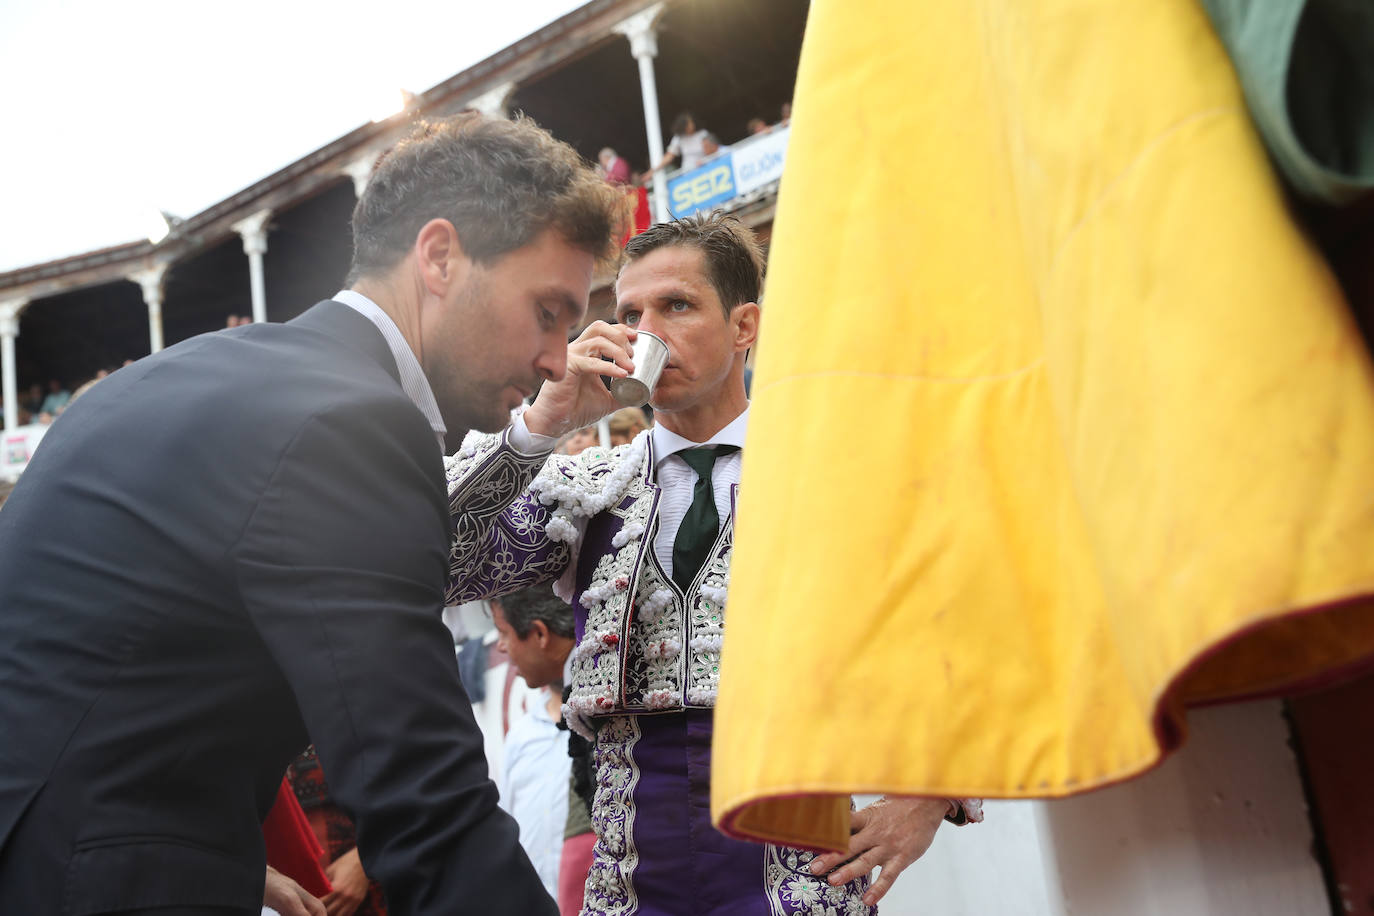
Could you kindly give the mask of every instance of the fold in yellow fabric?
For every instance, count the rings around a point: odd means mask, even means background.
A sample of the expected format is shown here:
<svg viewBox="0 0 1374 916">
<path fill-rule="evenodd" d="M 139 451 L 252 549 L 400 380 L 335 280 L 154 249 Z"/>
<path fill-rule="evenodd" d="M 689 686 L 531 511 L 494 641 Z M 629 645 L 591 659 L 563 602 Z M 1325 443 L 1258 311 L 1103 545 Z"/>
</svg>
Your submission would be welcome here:
<svg viewBox="0 0 1374 916">
<path fill-rule="evenodd" d="M 850 792 L 1054 798 L 1139 775 L 1184 741 L 1186 705 L 1289 690 L 1356 670 L 1374 655 L 1374 373 L 1336 284 L 1290 218 L 1221 45 L 1194 0 L 960 0 L 814 0 L 802 55 L 788 163 L 776 221 L 740 502 L 713 755 L 712 810 L 718 826 L 736 836 L 832 850 L 847 846 Z"/>
</svg>

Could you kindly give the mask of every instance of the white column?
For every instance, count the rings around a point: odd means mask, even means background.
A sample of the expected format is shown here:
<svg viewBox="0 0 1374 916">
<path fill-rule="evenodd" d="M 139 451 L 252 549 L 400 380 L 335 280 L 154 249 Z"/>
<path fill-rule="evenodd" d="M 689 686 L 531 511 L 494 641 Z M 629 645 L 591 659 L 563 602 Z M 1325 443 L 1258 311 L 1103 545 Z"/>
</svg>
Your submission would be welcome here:
<svg viewBox="0 0 1374 916">
<path fill-rule="evenodd" d="M 508 116 L 507 105 L 508 100 L 516 88 L 514 82 L 505 82 L 489 89 L 473 99 L 469 100 L 466 107 L 470 108 L 492 117 L 504 118 Z"/>
<path fill-rule="evenodd" d="M 234 224 L 231 228 L 241 236 L 245 253 L 249 257 L 251 301 L 254 322 L 261 323 L 266 322 L 265 290 L 263 272 L 263 256 L 267 249 L 267 222 L 271 215 L 270 209 L 263 209 Z"/>
<path fill-rule="evenodd" d="M 615 31 L 629 38 L 632 53 L 638 63 L 651 166 L 657 163 L 663 158 L 664 150 L 654 68 L 654 60 L 657 54 L 657 48 L 655 24 L 663 8 L 661 2 L 643 10 L 613 27 Z M 653 173 L 656 222 L 666 221 L 669 217 L 663 171 Z"/>
<path fill-rule="evenodd" d="M 154 267 L 128 275 L 128 279 L 141 287 L 143 298 L 148 311 L 150 350 L 150 355 L 159 352 L 164 346 L 162 319 L 162 309 L 164 289 L 163 282 L 167 268 L 167 264 L 159 264 Z"/>
<path fill-rule="evenodd" d="M 0 300 L 0 360 L 3 371 L 3 392 L 4 426 L 5 431 L 10 431 L 18 426 L 19 415 L 17 385 L 15 341 L 19 332 L 19 316 L 28 303 L 27 299 Z"/>
</svg>

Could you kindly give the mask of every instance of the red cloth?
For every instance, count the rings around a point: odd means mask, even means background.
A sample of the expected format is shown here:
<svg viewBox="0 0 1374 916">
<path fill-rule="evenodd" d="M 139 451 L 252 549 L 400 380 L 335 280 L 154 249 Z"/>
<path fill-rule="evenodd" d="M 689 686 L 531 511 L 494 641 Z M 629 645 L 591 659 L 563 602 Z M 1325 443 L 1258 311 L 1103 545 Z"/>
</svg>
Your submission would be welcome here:
<svg viewBox="0 0 1374 916">
<path fill-rule="evenodd" d="M 291 878 L 316 897 L 322 897 L 332 890 L 319 861 L 324 852 L 288 781 L 284 776 L 275 801 L 262 825 L 268 865 Z"/>
<path fill-rule="evenodd" d="M 637 197 L 637 205 L 635 215 L 635 223 L 634 234 L 638 234 L 646 230 L 651 225 L 652 217 L 650 209 L 647 189 L 641 186 L 635 189 Z"/>
<path fill-rule="evenodd" d="M 652 217 L 650 209 L 647 189 L 641 186 L 626 190 L 635 200 L 635 209 L 632 227 L 620 238 L 620 244 L 622 248 L 630 238 L 644 231 L 651 225 Z"/>
<path fill-rule="evenodd" d="M 592 862 L 596 836 L 592 831 L 565 840 L 561 856 L 558 883 L 558 903 L 561 916 L 579 916 L 583 906 L 586 880 Z M 573 804 L 581 804 L 575 798 Z"/>
<path fill-rule="evenodd" d="M 324 775 L 320 767 L 313 744 L 292 763 L 287 772 L 287 778 L 315 836 L 323 848 L 323 862 L 331 863 L 356 847 L 356 834 L 354 824 L 344 811 L 333 803 Z M 387 916 L 384 891 L 376 881 L 370 881 L 368 894 L 353 916 Z"/>
</svg>

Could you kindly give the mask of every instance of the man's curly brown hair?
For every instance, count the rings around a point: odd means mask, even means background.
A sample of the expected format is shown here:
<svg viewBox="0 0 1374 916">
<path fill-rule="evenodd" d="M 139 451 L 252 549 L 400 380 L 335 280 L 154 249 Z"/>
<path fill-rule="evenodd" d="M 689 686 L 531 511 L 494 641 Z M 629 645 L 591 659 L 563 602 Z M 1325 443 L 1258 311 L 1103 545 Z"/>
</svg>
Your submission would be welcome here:
<svg viewBox="0 0 1374 916">
<path fill-rule="evenodd" d="M 347 282 L 389 271 L 410 251 L 421 228 L 436 217 L 451 222 L 467 257 L 484 265 L 527 244 L 546 228 L 554 228 L 568 244 L 590 253 L 603 262 L 614 257 L 625 220 L 625 196 L 599 178 L 574 149 L 522 115 L 510 120 L 466 112 L 442 120 L 417 122 L 412 132 L 379 160 L 353 213 L 354 257 Z"/>
</svg>

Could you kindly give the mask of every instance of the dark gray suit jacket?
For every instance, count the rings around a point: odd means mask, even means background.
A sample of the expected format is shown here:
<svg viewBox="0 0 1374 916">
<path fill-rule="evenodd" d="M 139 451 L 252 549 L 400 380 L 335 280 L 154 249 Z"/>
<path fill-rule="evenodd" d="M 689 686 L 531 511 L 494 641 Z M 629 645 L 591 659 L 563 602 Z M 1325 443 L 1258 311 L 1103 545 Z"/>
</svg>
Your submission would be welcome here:
<svg viewBox="0 0 1374 916">
<path fill-rule="evenodd" d="M 375 325 L 343 304 L 325 301 L 286 325 L 258 325 L 200 336 L 117 372 L 82 397 L 55 423 L 0 515 L 0 914 L 76 916 L 158 906 L 227 906 L 257 915 L 263 890 L 264 857 L 260 826 L 289 760 L 313 738 L 336 800 L 356 818 L 362 862 L 386 889 L 392 914 L 555 914 L 556 909 L 518 843 L 516 825 L 497 807 L 479 733 L 460 685 L 451 638 L 440 619 L 450 532 L 441 457 L 429 424 L 400 388 L 394 359 Z"/>
</svg>

